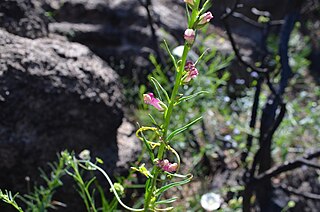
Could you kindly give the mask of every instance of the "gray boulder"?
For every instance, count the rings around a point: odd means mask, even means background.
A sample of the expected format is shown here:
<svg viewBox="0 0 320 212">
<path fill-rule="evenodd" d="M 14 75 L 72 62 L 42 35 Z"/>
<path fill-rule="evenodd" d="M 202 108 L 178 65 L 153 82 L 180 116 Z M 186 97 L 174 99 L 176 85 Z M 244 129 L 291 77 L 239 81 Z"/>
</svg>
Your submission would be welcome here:
<svg viewBox="0 0 320 212">
<path fill-rule="evenodd" d="M 45 167 L 46 163 L 56 159 L 56 153 L 65 149 L 78 153 L 84 149 L 89 149 L 93 155 L 102 158 L 105 162 L 104 168 L 110 173 L 114 171 L 117 165 L 126 168 L 139 149 L 137 141 L 131 134 L 134 129 L 125 121 L 126 130 L 117 132 L 123 118 L 121 86 L 118 81 L 118 77 L 116 73 L 84 46 L 55 38 L 40 38 L 33 40 L 19 37 L 4 31 L 0 29 L 0 118 L 0 167 L 1 171 L 0 178 L 0 188 L 12 188 L 16 191 L 25 191 L 24 177 L 28 176 L 33 180 L 39 179 L 38 167 Z"/>
</svg>

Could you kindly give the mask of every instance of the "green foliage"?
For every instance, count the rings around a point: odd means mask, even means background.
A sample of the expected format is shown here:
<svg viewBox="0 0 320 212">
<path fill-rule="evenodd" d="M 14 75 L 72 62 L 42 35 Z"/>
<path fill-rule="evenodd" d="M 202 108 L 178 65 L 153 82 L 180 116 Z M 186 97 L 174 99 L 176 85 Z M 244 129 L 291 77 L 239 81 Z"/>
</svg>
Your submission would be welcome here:
<svg viewBox="0 0 320 212">
<path fill-rule="evenodd" d="M 18 194 L 15 194 L 13 197 L 10 191 L 5 190 L 5 191 L 4 193 L 1 189 L 0 191 L 0 200 L 12 206 L 17 210 L 20 212 L 23 212 L 22 208 L 16 203 L 15 199 Z"/>
<path fill-rule="evenodd" d="M 56 207 L 53 203 L 52 199 L 56 189 L 64 184 L 60 180 L 63 175 L 65 175 L 67 168 L 65 158 L 62 156 L 66 153 L 61 153 L 58 157 L 58 162 L 49 163 L 48 165 L 50 166 L 51 170 L 50 174 L 46 175 L 44 171 L 40 169 L 41 175 L 41 176 L 44 180 L 46 184 L 45 186 L 35 186 L 34 188 L 34 192 L 19 197 L 27 206 L 26 212 L 27 211 L 46 211 L 50 208 L 51 208 L 55 209 Z"/>
</svg>

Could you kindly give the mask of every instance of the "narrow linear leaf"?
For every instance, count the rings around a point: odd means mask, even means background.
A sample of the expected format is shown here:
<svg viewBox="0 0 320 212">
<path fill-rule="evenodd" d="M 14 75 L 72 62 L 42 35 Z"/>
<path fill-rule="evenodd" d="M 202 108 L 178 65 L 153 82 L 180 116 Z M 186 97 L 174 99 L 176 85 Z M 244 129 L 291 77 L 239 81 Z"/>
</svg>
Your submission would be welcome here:
<svg viewBox="0 0 320 212">
<path fill-rule="evenodd" d="M 196 61 L 194 65 L 198 65 L 197 64 L 204 56 L 209 50 L 209 48 L 207 48 L 200 56 L 197 61 Z"/>
<path fill-rule="evenodd" d="M 174 202 L 178 199 L 178 197 L 174 197 L 169 199 L 168 199 L 155 202 L 156 205 L 161 204 L 170 204 Z"/>
<path fill-rule="evenodd" d="M 196 97 L 202 94 L 206 94 L 210 93 L 206 91 L 201 91 L 199 92 L 198 92 L 194 94 L 180 98 L 176 104 L 176 105 L 184 101 L 186 101 Z"/>
<path fill-rule="evenodd" d="M 94 181 L 96 178 L 97 177 L 93 177 L 91 180 L 86 183 L 85 188 L 88 190 L 90 186 Z"/>
<path fill-rule="evenodd" d="M 188 9 L 188 4 L 185 4 L 186 9 L 186 13 L 188 22 L 189 23 L 191 17 L 190 16 L 189 7 Z"/>
<path fill-rule="evenodd" d="M 155 120 L 151 114 L 148 114 L 148 115 L 150 118 L 152 122 L 155 126 L 158 126 L 157 122 Z"/>
<path fill-rule="evenodd" d="M 153 83 L 155 86 L 156 88 L 157 86 L 159 90 L 160 89 L 165 96 L 166 99 L 169 103 L 170 99 L 169 96 L 167 92 L 161 85 L 158 81 L 156 81 L 158 80 L 153 77 L 150 78 L 150 79 Z"/>
<path fill-rule="evenodd" d="M 174 65 L 176 70 L 178 70 L 178 68 L 177 63 L 175 58 L 172 54 L 165 40 L 164 41 L 165 47 Z"/>
<path fill-rule="evenodd" d="M 211 0 L 207 0 L 203 5 L 203 6 L 200 11 L 200 14 L 204 13 L 206 11 L 212 6 Z"/>
<path fill-rule="evenodd" d="M 143 133 L 141 133 L 141 136 L 143 141 L 146 146 L 151 159 L 153 161 L 155 157 L 154 156 L 152 149 L 150 145 L 146 139 Z"/>
<path fill-rule="evenodd" d="M 201 117 L 198 118 L 186 125 L 178 129 L 177 129 L 171 133 L 170 134 L 167 138 L 166 140 L 169 141 L 175 136 L 181 133 L 186 130 L 197 122 L 203 118 Z"/>
<path fill-rule="evenodd" d="M 171 183 L 160 188 L 156 190 L 156 195 L 159 195 L 169 189 L 175 187 L 183 185 L 191 181 L 191 178 L 187 178 L 187 179 L 180 181 Z"/>
<path fill-rule="evenodd" d="M 156 96 L 161 100 L 159 101 L 163 101 L 163 99 L 160 91 L 159 88 L 155 82 L 151 79 L 150 80 L 153 84 L 155 88 L 156 92 Z"/>
</svg>

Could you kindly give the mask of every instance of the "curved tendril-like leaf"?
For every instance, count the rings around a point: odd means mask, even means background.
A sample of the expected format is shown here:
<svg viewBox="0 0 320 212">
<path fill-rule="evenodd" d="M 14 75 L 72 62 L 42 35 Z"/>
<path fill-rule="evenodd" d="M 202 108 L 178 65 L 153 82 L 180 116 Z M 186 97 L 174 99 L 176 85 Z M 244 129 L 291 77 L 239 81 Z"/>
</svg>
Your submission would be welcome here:
<svg viewBox="0 0 320 212">
<path fill-rule="evenodd" d="M 176 157 L 177 159 L 178 167 L 176 171 L 177 173 L 179 169 L 180 168 L 180 164 L 181 162 L 179 154 L 175 151 L 176 150 L 171 147 L 172 146 L 167 145 L 167 149 L 173 153 Z"/>
<path fill-rule="evenodd" d="M 151 147 L 148 140 L 145 137 L 143 133 L 143 131 L 147 131 L 149 130 L 153 131 L 157 134 L 159 134 L 158 129 L 159 128 L 151 127 L 140 127 L 136 132 L 136 136 L 142 141 L 144 142 L 145 146 L 146 146 L 151 159 L 152 160 L 154 160 L 155 157 Z M 139 134 L 140 132 L 141 136 Z"/>
<path fill-rule="evenodd" d="M 139 128 L 136 132 L 136 136 L 139 138 L 140 137 L 139 134 L 141 132 L 150 130 L 156 132 L 154 133 L 160 134 L 158 132 L 158 128 L 154 127 L 145 127 L 143 126 Z"/>
<path fill-rule="evenodd" d="M 158 146 L 160 146 L 160 143 L 153 142 L 149 141 L 147 141 L 151 147 L 153 149 Z M 152 160 L 153 160 L 153 159 L 152 158 Z"/>
<path fill-rule="evenodd" d="M 153 77 L 150 77 L 151 82 L 153 83 L 157 91 L 159 88 L 165 96 L 166 99 L 169 104 L 170 100 L 169 96 L 167 92 L 162 86 L 159 82 L 158 80 Z M 158 92 L 160 93 L 159 90 Z"/>
<path fill-rule="evenodd" d="M 88 165 L 102 173 L 107 180 L 116 198 L 121 206 L 130 211 L 144 211 L 144 209 L 138 209 L 132 208 L 123 203 L 120 198 L 115 188 L 114 187 L 113 183 L 108 175 L 103 169 L 89 161 L 85 161 L 79 160 L 80 163 L 83 162 L 87 163 Z"/>
<path fill-rule="evenodd" d="M 171 188 L 183 185 L 189 182 L 190 182 L 193 177 L 190 173 L 189 177 L 181 181 L 171 183 L 164 186 L 160 188 L 155 191 L 156 196 L 160 195 L 162 193 Z"/>
<path fill-rule="evenodd" d="M 177 129 L 170 133 L 171 134 L 167 137 L 166 141 L 168 141 L 168 142 L 175 136 L 181 133 L 186 130 L 197 122 L 203 118 L 201 117 L 198 118 L 186 125 L 178 129 Z"/>
<path fill-rule="evenodd" d="M 166 41 L 164 39 L 164 42 L 166 50 L 168 53 L 173 63 L 176 70 L 178 70 L 178 66 L 175 58 L 172 54 L 170 50 Z"/>
<path fill-rule="evenodd" d="M 196 97 L 202 94 L 207 94 L 210 92 L 206 91 L 200 91 L 196 93 L 188 96 L 182 97 L 174 104 L 177 105 L 184 101 L 186 101 Z"/>
</svg>

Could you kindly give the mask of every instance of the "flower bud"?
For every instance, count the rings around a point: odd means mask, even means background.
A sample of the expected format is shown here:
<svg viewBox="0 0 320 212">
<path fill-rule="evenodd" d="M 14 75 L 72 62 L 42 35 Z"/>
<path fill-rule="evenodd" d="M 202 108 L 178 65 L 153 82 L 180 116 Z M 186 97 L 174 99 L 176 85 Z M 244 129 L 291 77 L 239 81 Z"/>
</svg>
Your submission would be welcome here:
<svg viewBox="0 0 320 212">
<path fill-rule="evenodd" d="M 192 29 L 186 29 L 184 33 L 184 38 L 189 44 L 193 44 L 193 43 L 195 39 L 195 31 Z"/>
<path fill-rule="evenodd" d="M 176 172 L 178 167 L 178 164 L 176 163 L 171 163 L 166 159 L 162 160 L 157 161 L 157 166 L 163 170 L 163 171 L 170 172 Z"/>
<path fill-rule="evenodd" d="M 191 81 L 191 79 L 194 79 L 199 73 L 195 66 L 193 62 L 189 61 L 187 63 L 186 61 L 185 70 L 186 71 L 187 71 L 185 78 L 183 80 L 184 83 L 187 83 Z"/>
<path fill-rule="evenodd" d="M 211 12 L 208 12 L 204 13 L 204 14 L 200 16 L 200 19 L 199 24 L 202 25 L 206 24 L 206 23 L 210 22 L 210 21 L 213 17 L 212 13 Z"/>
<path fill-rule="evenodd" d="M 184 2 L 192 6 L 194 5 L 194 0 L 184 0 Z"/>
</svg>

